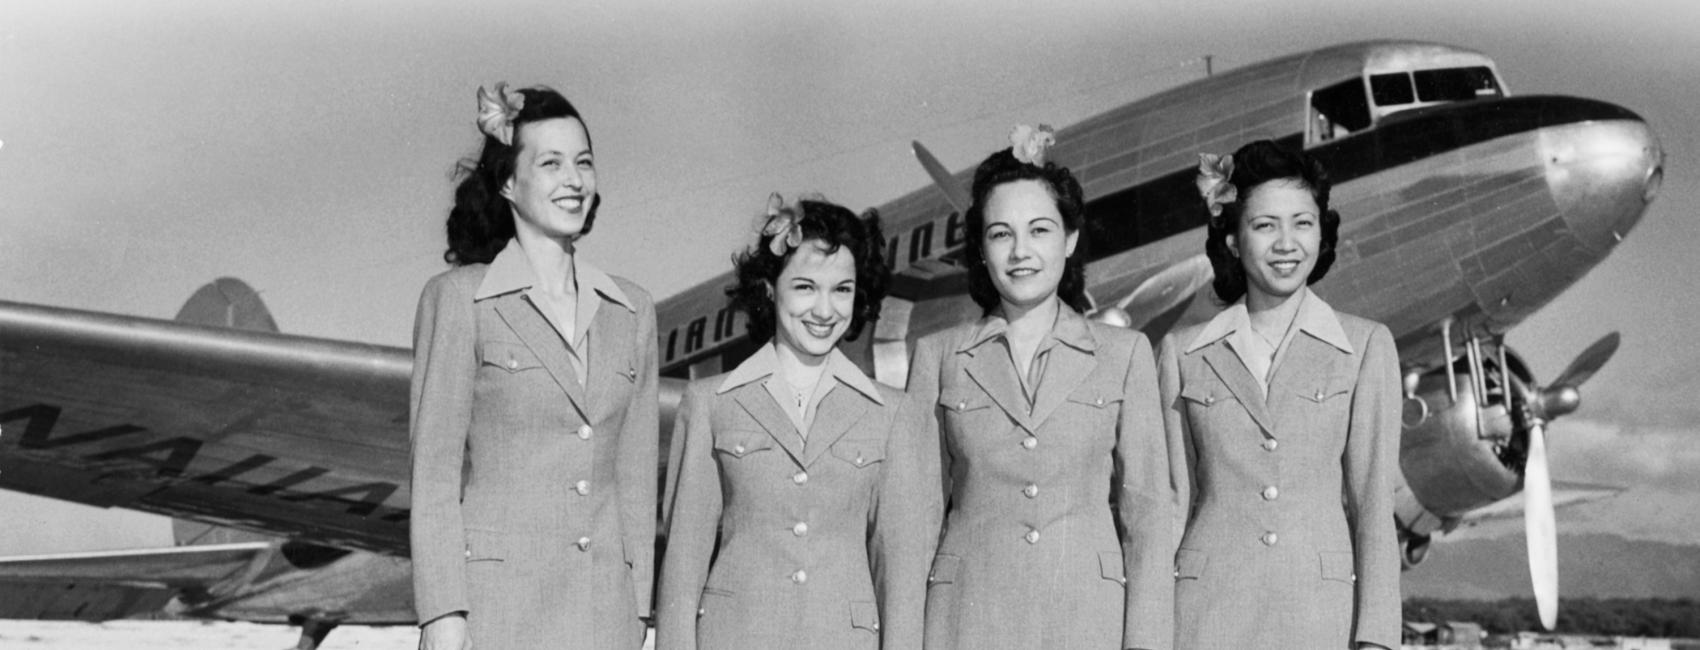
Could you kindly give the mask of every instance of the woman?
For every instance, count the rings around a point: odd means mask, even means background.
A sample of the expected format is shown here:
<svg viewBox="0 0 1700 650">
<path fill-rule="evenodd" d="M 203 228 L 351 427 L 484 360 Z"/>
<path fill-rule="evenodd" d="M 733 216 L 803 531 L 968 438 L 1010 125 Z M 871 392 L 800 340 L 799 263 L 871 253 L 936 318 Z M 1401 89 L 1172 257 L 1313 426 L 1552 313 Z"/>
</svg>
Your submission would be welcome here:
<svg viewBox="0 0 1700 650">
<path fill-rule="evenodd" d="M 1182 488 L 1190 493 L 1191 513 L 1176 559 L 1177 648 L 1397 648 L 1400 640 L 1399 570 L 1393 512 L 1400 401 L 1397 354 L 1386 326 L 1334 311 L 1306 286 L 1323 278 L 1334 257 L 1340 217 L 1328 207 L 1330 184 L 1320 163 L 1308 156 L 1259 140 L 1226 157 L 1203 156 L 1199 185 L 1210 211 L 1206 250 L 1215 270 L 1214 289 L 1228 307 L 1208 322 L 1170 332 L 1160 347 L 1162 401 L 1170 445 L 1185 448 Z"/>
<path fill-rule="evenodd" d="M 1081 187 L 1069 171 L 1043 159 L 1053 138 L 1049 131 L 1017 128 L 1011 150 L 993 153 L 976 169 L 965 231 L 970 294 L 984 312 L 983 317 L 918 341 L 908 386 L 913 428 L 925 431 L 940 446 L 949 508 L 929 580 L 925 627 L 927 648 L 1166 648 L 1172 640 L 1171 615 L 1174 496 L 1156 396 L 1155 365 L 1149 344 L 1140 333 L 1087 320 L 1083 262 L 1077 252 L 1085 214 Z"/>
<path fill-rule="evenodd" d="M 912 492 L 930 483 L 917 477 L 918 440 L 890 427 L 902 394 L 873 382 L 836 347 L 876 321 L 889 277 L 876 216 L 864 222 L 843 207 L 816 200 L 785 208 L 775 194 L 759 244 L 735 259 L 737 284 L 728 291 L 734 306 L 746 314 L 751 340 L 763 343 L 732 372 L 690 383 L 674 429 L 667 495 L 667 549 L 663 560 L 657 626 L 658 649 L 723 648 L 919 648 L 925 569 L 932 536 Z"/>
<path fill-rule="evenodd" d="M 423 291 L 415 327 L 415 356 L 411 395 L 412 479 L 411 537 L 416 611 L 423 628 L 421 647 L 432 650 L 547 648 L 636 648 L 642 644 L 651 586 L 658 423 L 655 317 L 651 298 L 637 285 L 604 273 L 576 254 L 576 244 L 591 228 L 599 200 L 591 141 L 576 108 L 557 92 L 541 87 L 510 91 L 501 83 L 493 94 L 479 89 L 483 150 L 477 162 L 467 164 L 447 223 L 451 269 L 431 279 Z"/>
</svg>

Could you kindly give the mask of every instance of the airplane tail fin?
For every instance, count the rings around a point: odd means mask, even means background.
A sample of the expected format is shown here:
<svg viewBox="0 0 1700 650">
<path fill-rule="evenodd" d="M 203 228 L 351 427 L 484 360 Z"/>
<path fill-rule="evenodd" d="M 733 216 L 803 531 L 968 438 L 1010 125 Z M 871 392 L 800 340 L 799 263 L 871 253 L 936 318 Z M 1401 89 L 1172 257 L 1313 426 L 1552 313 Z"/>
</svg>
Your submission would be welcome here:
<svg viewBox="0 0 1700 650">
<path fill-rule="evenodd" d="M 271 314 L 256 291 L 239 279 L 224 277 L 215 280 L 199 288 L 182 307 L 174 319 L 178 322 L 268 332 L 277 332 L 278 328 Z"/>
<path fill-rule="evenodd" d="M 275 321 L 256 291 L 239 279 L 223 277 L 202 286 L 189 298 L 176 315 L 175 320 L 179 322 L 247 330 L 274 332 L 278 331 Z M 216 545 L 273 540 L 271 536 L 181 519 L 173 519 L 173 535 L 177 546 L 193 546 Z"/>
</svg>

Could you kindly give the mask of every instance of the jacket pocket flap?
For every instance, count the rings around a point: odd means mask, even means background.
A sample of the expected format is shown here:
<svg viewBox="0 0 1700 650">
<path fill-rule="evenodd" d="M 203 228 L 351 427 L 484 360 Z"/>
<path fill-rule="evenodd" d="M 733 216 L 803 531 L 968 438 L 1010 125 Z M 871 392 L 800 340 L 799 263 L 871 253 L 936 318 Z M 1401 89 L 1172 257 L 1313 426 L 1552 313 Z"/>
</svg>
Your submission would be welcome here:
<svg viewBox="0 0 1700 650">
<path fill-rule="evenodd" d="M 468 528 L 464 530 L 466 547 L 465 552 L 466 561 L 503 561 L 505 554 L 500 533 L 491 530 Z"/>
<path fill-rule="evenodd" d="M 988 407 L 992 405 L 990 398 L 984 392 L 960 390 L 941 394 L 937 404 L 946 411 L 962 413 Z"/>
<path fill-rule="evenodd" d="M 1301 388 L 1296 390 L 1302 398 L 1312 402 L 1321 403 L 1338 396 L 1348 395 L 1356 383 L 1352 378 L 1334 377 L 1308 388 Z"/>
<path fill-rule="evenodd" d="M 937 554 L 933 560 L 932 567 L 927 580 L 929 585 L 944 584 L 954 583 L 960 564 L 960 558 L 956 556 L 947 554 Z"/>
<path fill-rule="evenodd" d="M 1323 551 L 1319 553 L 1320 565 L 1320 574 L 1323 580 L 1332 580 L 1349 583 L 1355 582 L 1354 564 L 1355 564 L 1353 552 L 1333 551 Z"/>
<path fill-rule="evenodd" d="M 772 438 L 767 433 L 759 431 L 735 430 L 715 437 L 714 444 L 715 449 L 738 458 L 763 450 L 771 448 L 774 444 Z"/>
<path fill-rule="evenodd" d="M 873 602 L 863 601 L 851 601 L 849 605 L 851 623 L 852 627 L 864 629 L 877 633 L 879 629 L 878 614 L 877 606 Z"/>
<path fill-rule="evenodd" d="M 1218 403 L 1224 403 L 1235 399 L 1231 391 L 1227 390 L 1225 386 L 1210 382 L 1186 384 L 1181 391 L 1181 398 L 1205 406 L 1212 406 Z"/>
<path fill-rule="evenodd" d="M 1179 549 L 1176 556 L 1176 562 L 1175 579 L 1198 579 L 1203 577 L 1208 557 L 1205 552 L 1189 549 Z"/>
<path fill-rule="evenodd" d="M 885 456 L 884 440 L 842 439 L 832 445 L 831 453 L 838 458 L 858 467 L 865 467 L 882 461 Z"/>
<path fill-rule="evenodd" d="M 1127 581 L 1124 569 L 1124 558 L 1120 551 L 1102 552 L 1098 553 L 1101 574 L 1102 578 L 1120 583 L 1125 585 Z"/>
<path fill-rule="evenodd" d="M 1085 389 L 1075 391 L 1066 397 L 1066 401 L 1102 408 L 1117 406 L 1124 398 L 1123 393 L 1105 390 L 1097 387 L 1090 387 Z"/>
<path fill-rule="evenodd" d="M 502 341 L 483 341 L 478 344 L 480 363 L 513 372 L 541 367 L 541 363 L 525 344 Z"/>
</svg>

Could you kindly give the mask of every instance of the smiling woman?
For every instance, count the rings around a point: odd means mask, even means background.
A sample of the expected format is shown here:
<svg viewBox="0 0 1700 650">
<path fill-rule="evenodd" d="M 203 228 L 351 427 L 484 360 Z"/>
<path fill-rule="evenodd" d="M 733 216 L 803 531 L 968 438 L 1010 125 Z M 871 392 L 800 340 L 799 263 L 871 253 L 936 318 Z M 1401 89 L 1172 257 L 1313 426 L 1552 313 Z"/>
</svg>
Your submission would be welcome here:
<svg viewBox="0 0 1700 650">
<path fill-rule="evenodd" d="M 1329 206 L 1330 183 L 1321 163 L 1307 154 L 1257 140 L 1226 156 L 1202 155 L 1198 185 L 1209 213 L 1206 253 L 1215 267 L 1215 290 L 1228 307 L 1209 321 L 1171 331 L 1161 343 L 1159 379 L 1169 448 L 1188 452 L 1174 467 L 1180 502 L 1190 514 L 1175 556 L 1175 647 L 1179 650 L 1231 647 L 1392 648 L 1399 644 L 1399 562 L 1393 514 L 1393 480 L 1398 467 L 1400 392 L 1397 355 L 1389 330 L 1380 323 L 1336 312 L 1307 287 L 1325 275 L 1333 260 L 1340 218 Z"/>
<path fill-rule="evenodd" d="M 775 194 L 759 243 L 735 259 L 737 284 L 728 291 L 735 307 L 746 312 L 753 341 L 766 342 L 730 373 L 691 382 L 679 408 L 664 505 L 668 541 L 661 574 L 656 641 L 658 648 L 920 648 L 926 556 L 935 530 L 925 527 L 927 500 L 913 497 L 937 480 L 920 474 L 920 439 L 893 425 L 902 394 L 871 380 L 836 347 L 876 319 L 888 278 L 877 214 L 862 220 L 843 207 L 816 200 L 787 207 Z"/>
<path fill-rule="evenodd" d="M 903 427 L 920 433 L 943 475 L 949 506 L 926 592 L 925 646 L 929 648 L 1166 648 L 1170 646 L 1172 520 L 1171 453 L 1162 437 L 1151 347 L 1141 333 L 1088 320 L 1080 237 L 1084 218 L 1081 186 L 1069 170 L 1047 161 L 1049 130 L 1017 127 L 1010 149 L 993 153 L 976 169 L 965 235 L 971 297 L 986 311 L 982 318 L 920 339 L 911 365 Z"/>
<path fill-rule="evenodd" d="M 586 125 L 572 104 L 553 90 L 541 87 L 512 91 L 499 84 L 493 93 L 479 89 L 479 128 L 485 135 L 482 153 L 464 172 L 447 224 L 451 269 L 429 280 L 417 310 L 411 396 L 412 484 L 411 545 L 416 609 L 425 650 L 477 648 L 637 648 L 643 642 L 652 582 L 658 417 L 655 318 L 651 299 L 639 286 L 605 273 L 578 256 L 576 245 L 593 224 L 598 200 L 593 153 Z"/>
</svg>

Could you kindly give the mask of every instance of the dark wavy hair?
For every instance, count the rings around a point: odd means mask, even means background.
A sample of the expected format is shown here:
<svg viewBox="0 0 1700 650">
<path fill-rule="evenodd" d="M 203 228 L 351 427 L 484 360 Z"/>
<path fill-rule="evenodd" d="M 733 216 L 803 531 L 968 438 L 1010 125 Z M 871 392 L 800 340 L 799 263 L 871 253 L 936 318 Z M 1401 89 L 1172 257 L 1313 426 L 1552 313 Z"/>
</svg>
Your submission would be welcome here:
<svg viewBox="0 0 1700 650">
<path fill-rule="evenodd" d="M 524 96 L 524 105 L 513 122 L 513 146 L 507 145 L 484 133 L 482 149 L 477 159 L 463 159 L 457 164 L 455 176 L 459 181 L 455 191 L 455 202 L 446 223 L 448 248 L 444 254 L 445 261 L 454 265 L 489 263 L 515 234 L 512 206 L 499 192 L 515 171 L 520 147 L 520 133 L 526 124 L 550 119 L 573 118 L 584 124 L 584 120 L 572 103 L 557 91 L 542 85 L 515 91 Z M 600 202 L 599 192 L 592 200 L 580 235 L 589 234 Z M 586 125 L 587 143 L 590 134 Z"/>
<path fill-rule="evenodd" d="M 1303 152 L 1289 150 L 1267 139 L 1245 144 L 1232 154 L 1233 170 L 1229 180 L 1237 192 L 1237 201 L 1223 204 L 1222 215 L 1208 219 L 1206 252 L 1215 272 L 1213 286 L 1219 299 L 1226 304 L 1239 300 L 1247 292 L 1247 279 L 1241 260 L 1228 248 L 1226 236 L 1237 234 L 1246 203 L 1255 188 L 1272 181 L 1294 181 L 1310 192 L 1318 207 L 1322 236 L 1315 266 L 1307 279 L 1307 284 L 1313 284 L 1323 278 L 1334 261 L 1340 220 L 1338 213 L 1329 208 L 1331 185 L 1327 172 L 1318 160 Z"/>
<path fill-rule="evenodd" d="M 866 325 L 876 321 L 890 281 L 891 273 L 884 257 L 884 242 L 878 212 L 871 208 L 859 217 L 846 208 L 825 201 L 803 200 L 798 203 L 803 246 L 817 241 L 825 245 L 828 255 L 842 248 L 849 250 L 856 269 L 856 285 L 852 320 L 842 340 L 854 341 Z M 775 235 L 763 234 L 752 248 L 733 256 L 735 284 L 725 290 L 733 307 L 744 312 L 751 341 L 759 345 L 774 336 L 776 308 L 770 287 L 776 283 L 783 270 L 798 249 L 794 248 L 776 256 L 769 247 Z"/>
<path fill-rule="evenodd" d="M 1048 161 L 1042 167 L 1017 160 L 1010 149 L 1003 149 L 987 157 L 976 169 L 971 192 L 972 201 L 965 217 L 965 236 L 968 243 L 963 249 L 967 268 L 969 295 L 989 315 L 999 304 L 1001 300 L 985 263 L 983 248 L 985 224 L 984 208 L 993 190 L 1000 185 L 1025 180 L 1039 180 L 1054 199 L 1067 233 L 1077 233 L 1076 250 L 1067 259 L 1057 291 L 1059 299 L 1081 314 L 1092 308 L 1086 293 L 1084 250 L 1085 203 L 1081 186 L 1070 170 Z"/>
</svg>

